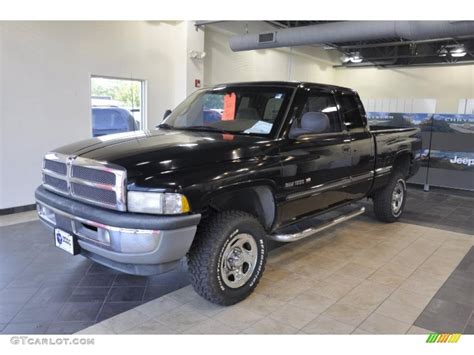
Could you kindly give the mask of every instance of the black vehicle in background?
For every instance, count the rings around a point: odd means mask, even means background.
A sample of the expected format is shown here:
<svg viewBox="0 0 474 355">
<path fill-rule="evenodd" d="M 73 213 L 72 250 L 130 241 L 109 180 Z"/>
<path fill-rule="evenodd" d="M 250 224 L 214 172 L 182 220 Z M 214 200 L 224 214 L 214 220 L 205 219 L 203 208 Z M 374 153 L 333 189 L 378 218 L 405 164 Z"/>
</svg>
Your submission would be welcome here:
<svg viewBox="0 0 474 355">
<path fill-rule="evenodd" d="M 214 303 L 229 305 L 243 300 L 254 290 L 264 270 L 267 253 L 267 241 L 293 242 L 365 212 L 356 202 L 365 198 L 373 199 L 376 218 L 393 223 L 402 215 L 406 201 L 406 180 L 417 172 L 421 150 L 421 139 L 417 128 L 368 127 L 364 109 L 357 93 L 348 88 L 308 83 L 280 82 L 257 82 L 220 85 L 195 92 L 166 117 L 156 130 L 110 136 L 107 140 L 91 139 L 59 148 L 45 155 L 43 172 L 44 182 L 35 192 L 40 219 L 53 228 L 56 245 L 72 254 L 81 254 L 99 263 L 127 273 L 146 275 L 171 270 L 186 255 L 194 289 L 201 295 Z"/>
</svg>

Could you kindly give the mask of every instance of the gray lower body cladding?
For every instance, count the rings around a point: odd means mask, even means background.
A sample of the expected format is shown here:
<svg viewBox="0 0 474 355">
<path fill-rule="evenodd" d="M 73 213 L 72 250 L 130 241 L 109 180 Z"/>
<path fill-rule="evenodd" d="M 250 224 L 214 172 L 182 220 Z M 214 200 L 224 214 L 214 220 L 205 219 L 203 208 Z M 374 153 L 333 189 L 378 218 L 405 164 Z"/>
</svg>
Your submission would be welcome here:
<svg viewBox="0 0 474 355">
<path fill-rule="evenodd" d="M 75 236 L 81 254 L 101 264 L 123 272 L 139 275 L 147 275 L 165 272 L 173 268 L 188 251 L 193 241 L 200 218 L 200 214 L 177 216 L 158 216 L 112 211 L 78 202 L 55 194 L 39 187 L 35 193 L 40 219 L 48 226 L 52 228 L 59 228 Z"/>
</svg>

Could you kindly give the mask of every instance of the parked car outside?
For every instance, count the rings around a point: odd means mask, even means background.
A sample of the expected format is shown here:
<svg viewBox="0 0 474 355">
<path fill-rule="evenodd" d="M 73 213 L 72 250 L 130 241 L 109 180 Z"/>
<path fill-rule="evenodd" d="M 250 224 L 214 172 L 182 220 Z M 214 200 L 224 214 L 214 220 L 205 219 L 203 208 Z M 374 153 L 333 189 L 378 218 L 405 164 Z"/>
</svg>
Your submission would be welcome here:
<svg viewBox="0 0 474 355">
<path fill-rule="evenodd" d="M 138 125 L 132 113 L 124 108 L 116 107 L 92 107 L 92 123 L 93 137 L 97 137 L 109 134 L 120 133 L 132 131 L 139 129 Z"/>
</svg>

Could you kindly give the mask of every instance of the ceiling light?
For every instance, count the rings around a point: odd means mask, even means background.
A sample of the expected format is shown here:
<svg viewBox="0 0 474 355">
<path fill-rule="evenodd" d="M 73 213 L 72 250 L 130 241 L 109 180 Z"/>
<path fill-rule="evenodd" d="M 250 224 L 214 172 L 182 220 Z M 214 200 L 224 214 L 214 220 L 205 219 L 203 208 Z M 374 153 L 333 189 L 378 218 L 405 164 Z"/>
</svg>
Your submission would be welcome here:
<svg viewBox="0 0 474 355">
<path fill-rule="evenodd" d="M 364 60 L 363 59 L 359 52 L 355 52 L 348 54 L 344 54 L 340 59 L 342 63 L 350 63 L 348 62 L 355 63 L 360 63 Z"/>
<path fill-rule="evenodd" d="M 363 59 L 360 55 L 356 54 L 357 55 L 353 55 L 350 59 L 352 63 L 360 63 L 364 60 Z"/>
<path fill-rule="evenodd" d="M 453 57 L 464 57 L 466 54 L 466 50 L 464 46 L 465 45 L 460 45 L 450 50 L 450 55 Z"/>
<path fill-rule="evenodd" d="M 442 57 L 446 57 L 448 53 L 448 51 L 445 47 L 441 47 L 438 52 L 438 56 Z"/>
<path fill-rule="evenodd" d="M 348 63 L 350 61 L 350 57 L 346 56 L 348 55 L 342 55 L 340 59 L 342 63 Z"/>
<path fill-rule="evenodd" d="M 351 52 L 350 61 L 353 63 L 360 63 L 364 60 L 363 59 L 359 52 L 353 52 L 352 54 Z"/>
</svg>

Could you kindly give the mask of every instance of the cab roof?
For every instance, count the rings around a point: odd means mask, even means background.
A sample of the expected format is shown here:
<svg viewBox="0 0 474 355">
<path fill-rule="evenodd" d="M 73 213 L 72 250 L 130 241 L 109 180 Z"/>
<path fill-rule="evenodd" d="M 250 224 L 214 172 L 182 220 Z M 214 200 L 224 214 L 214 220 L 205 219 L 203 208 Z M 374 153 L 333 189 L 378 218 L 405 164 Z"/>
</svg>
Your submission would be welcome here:
<svg viewBox="0 0 474 355">
<path fill-rule="evenodd" d="M 217 85 L 212 86 L 215 88 L 219 87 L 234 86 L 276 86 L 294 88 L 301 87 L 322 89 L 323 90 L 343 92 L 356 92 L 350 88 L 338 86 L 326 84 L 316 83 L 301 81 L 254 81 L 252 82 L 240 82 L 224 83 Z"/>
</svg>

